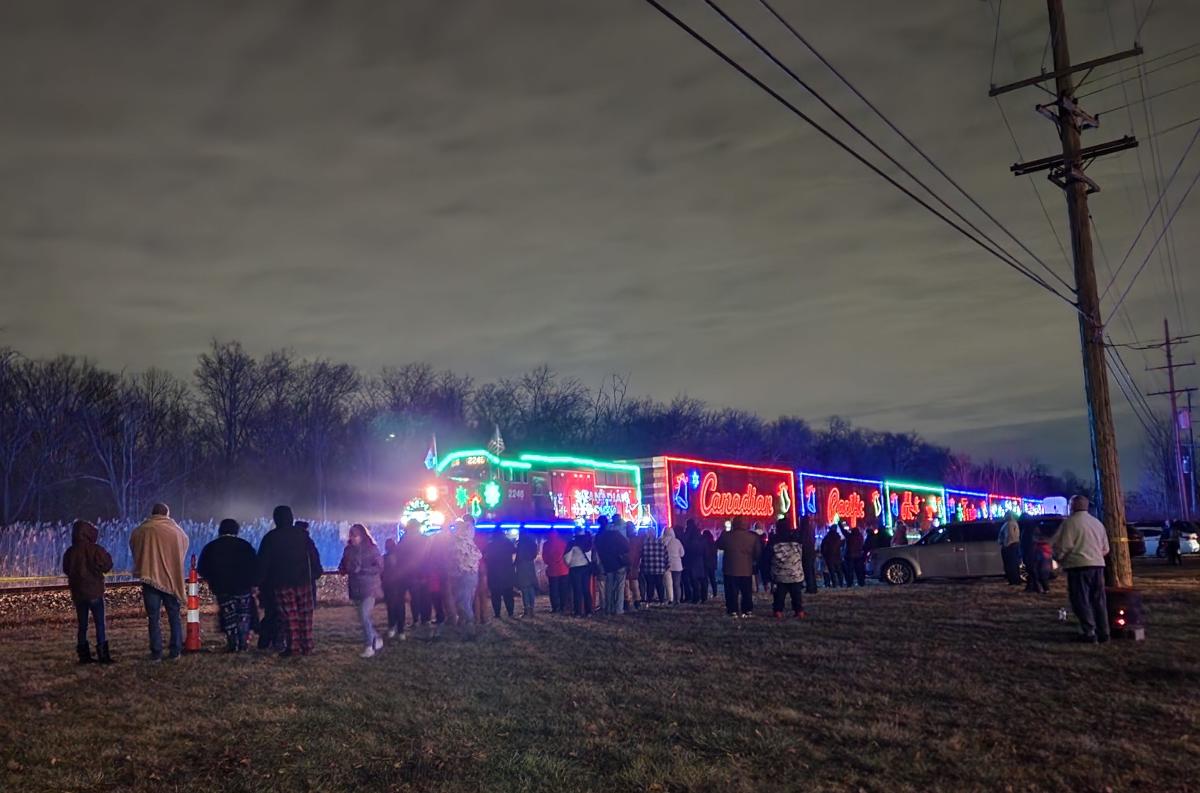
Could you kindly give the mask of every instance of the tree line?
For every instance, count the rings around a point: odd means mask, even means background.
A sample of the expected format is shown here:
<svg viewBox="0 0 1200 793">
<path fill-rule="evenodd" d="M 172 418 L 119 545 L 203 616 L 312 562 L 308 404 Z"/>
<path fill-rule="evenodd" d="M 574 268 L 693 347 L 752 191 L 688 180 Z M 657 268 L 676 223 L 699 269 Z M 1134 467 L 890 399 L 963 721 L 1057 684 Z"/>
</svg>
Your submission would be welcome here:
<svg viewBox="0 0 1200 793">
<path fill-rule="evenodd" d="M 393 519 L 426 475 L 422 460 L 434 433 L 442 450 L 484 443 L 498 425 L 510 449 L 569 452 L 628 459 L 670 452 L 727 460 L 796 466 L 824 472 L 948 481 L 968 488 L 1036 495 L 1073 492 L 1086 486 L 1071 474 L 1055 475 L 1035 460 L 978 463 L 912 433 L 878 432 L 834 416 L 820 427 L 792 415 L 768 420 L 745 410 L 713 407 L 686 395 L 663 401 L 630 395 L 628 378 L 611 375 L 594 388 L 543 365 L 519 376 L 484 382 L 421 362 L 387 367 L 369 375 L 346 363 L 303 359 L 284 349 L 255 358 L 238 341 L 214 341 L 199 357 L 190 381 L 156 368 L 139 373 L 108 371 L 79 356 L 33 359 L 0 347 L 0 523 L 64 520 L 77 516 L 126 519 L 141 515 L 149 501 L 165 498 L 183 516 L 258 515 L 276 503 L 289 503 L 317 518 Z"/>
</svg>

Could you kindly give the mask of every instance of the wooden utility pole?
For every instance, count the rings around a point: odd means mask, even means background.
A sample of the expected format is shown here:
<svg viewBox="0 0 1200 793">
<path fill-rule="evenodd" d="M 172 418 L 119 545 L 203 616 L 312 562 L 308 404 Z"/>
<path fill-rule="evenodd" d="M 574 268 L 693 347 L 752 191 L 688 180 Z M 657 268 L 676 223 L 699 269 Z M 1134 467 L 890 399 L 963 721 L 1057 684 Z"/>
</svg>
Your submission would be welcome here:
<svg viewBox="0 0 1200 793">
<path fill-rule="evenodd" d="M 1075 99 L 1074 73 L 1142 53 L 1140 48 L 1071 66 L 1062 0 L 1047 0 L 1054 71 L 1005 86 L 992 88 L 990 96 L 1053 79 L 1056 87 L 1055 100 L 1036 109 L 1057 124 L 1063 154 L 1013 166 L 1012 171 L 1019 175 L 1047 169 L 1051 180 L 1065 191 L 1069 218 L 1086 395 L 1088 410 L 1094 475 L 1100 498 L 1097 507 L 1107 530 L 1112 552 L 1106 574 L 1111 585 L 1132 587 L 1132 572 L 1125 523 L 1125 514 L 1105 355 L 1104 329 L 1095 275 L 1087 195 L 1100 187 L 1084 173 L 1084 159 L 1137 146 L 1136 140 L 1129 137 L 1085 149 L 1081 148 L 1080 131 L 1098 126 L 1098 119 L 1080 110 Z"/>
<path fill-rule="evenodd" d="M 1146 396 L 1169 396 L 1171 405 L 1171 431 L 1173 474 L 1175 479 L 1178 497 L 1178 510 L 1177 515 L 1185 519 L 1190 519 L 1190 497 L 1184 472 L 1177 394 L 1187 393 L 1189 400 L 1189 423 L 1190 421 L 1190 395 L 1195 388 L 1176 388 L 1175 369 L 1195 365 L 1195 361 L 1187 363 L 1175 364 L 1172 345 L 1186 342 L 1189 337 L 1180 337 L 1173 339 L 1170 334 L 1168 318 L 1163 317 L 1164 339 L 1162 346 L 1165 352 L 1166 365 L 1162 367 L 1152 367 L 1148 371 L 1166 370 L 1168 374 L 1168 391 L 1152 392 Z"/>
</svg>

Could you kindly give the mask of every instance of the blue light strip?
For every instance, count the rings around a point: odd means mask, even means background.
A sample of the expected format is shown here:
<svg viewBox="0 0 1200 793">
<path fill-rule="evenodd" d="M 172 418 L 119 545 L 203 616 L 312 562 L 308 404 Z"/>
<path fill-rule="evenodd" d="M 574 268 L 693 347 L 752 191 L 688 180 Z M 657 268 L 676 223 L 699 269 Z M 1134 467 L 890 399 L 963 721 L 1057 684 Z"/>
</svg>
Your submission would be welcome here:
<svg viewBox="0 0 1200 793">
<path fill-rule="evenodd" d="M 813 478 L 831 481 L 838 481 L 851 482 L 863 484 L 872 484 L 882 486 L 884 480 L 879 480 L 863 479 L 849 476 L 833 475 L 829 475 L 811 472 L 797 471 L 803 482 L 803 478 Z"/>
</svg>

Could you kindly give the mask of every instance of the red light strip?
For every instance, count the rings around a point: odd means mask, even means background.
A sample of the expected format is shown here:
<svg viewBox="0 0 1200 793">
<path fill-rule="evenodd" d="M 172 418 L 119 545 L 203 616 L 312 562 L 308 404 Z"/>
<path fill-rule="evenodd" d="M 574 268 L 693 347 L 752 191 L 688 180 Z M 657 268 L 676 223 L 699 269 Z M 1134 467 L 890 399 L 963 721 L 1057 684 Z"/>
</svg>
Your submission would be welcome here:
<svg viewBox="0 0 1200 793">
<path fill-rule="evenodd" d="M 669 462 L 680 462 L 690 464 L 712 466 L 736 469 L 762 472 L 787 475 L 794 481 L 794 471 L 787 469 L 779 469 L 740 464 L 718 462 L 678 457 L 666 456 L 663 458 Z"/>
</svg>

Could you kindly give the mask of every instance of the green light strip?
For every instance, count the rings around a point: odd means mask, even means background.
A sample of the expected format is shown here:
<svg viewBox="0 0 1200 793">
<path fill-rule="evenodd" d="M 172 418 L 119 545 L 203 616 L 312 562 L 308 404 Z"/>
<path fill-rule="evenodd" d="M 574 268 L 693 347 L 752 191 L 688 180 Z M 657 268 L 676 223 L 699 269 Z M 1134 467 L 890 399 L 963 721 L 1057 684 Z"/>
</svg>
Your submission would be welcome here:
<svg viewBox="0 0 1200 793">
<path fill-rule="evenodd" d="M 912 483 L 885 481 L 885 487 L 890 490 L 892 488 L 903 488 L 913 490 L 920 490 L 935 493 L 945 494 L 945 488 L 939 485 L 931 485 Z"/>
<path fill-rule="evenodd" d="M 629 472 L 633 473 L 639 504 L 642 500 L 642 483 L 640 466 L 626 463 L 620 463 L 568 456 L 560 456 L 531 453 L 520 454 L 520 460 L 553 465 L 573 465 L 608 470 Z"/>
<path fill-rule="evenodd" d="M 525 470 L 532 468 L 530 463 L 503 459 L 495 455 L 486 449 L 473 449 L 453 452 L 441 459 L 435 469 L 436 473 L 442 473 L 453 462 L 457 460 L 475 456 L 482 456 L 488 459 L 492 464 L 500 466 Z"/>
</svg>

